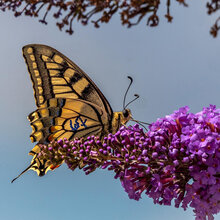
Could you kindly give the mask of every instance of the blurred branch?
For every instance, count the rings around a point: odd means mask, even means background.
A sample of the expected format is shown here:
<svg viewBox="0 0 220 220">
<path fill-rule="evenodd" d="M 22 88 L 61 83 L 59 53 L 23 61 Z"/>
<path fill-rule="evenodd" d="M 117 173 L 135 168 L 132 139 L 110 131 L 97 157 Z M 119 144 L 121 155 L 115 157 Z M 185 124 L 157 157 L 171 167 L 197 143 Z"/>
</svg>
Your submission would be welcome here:
<svg viewBox="0 0 220 220">
<path fill-rule="evenodd" d="M 107 23 L 110 21 L 114 14 L 119 13 L 121 18 L 122 25 L 126 25 L 127 27 L 131 27 L 140 23 L 146 17 L 146 24 L 152 27 L 157 26 L 159 22 L 158 10 L 161 2 L 160 0 L 74 0 L 70 1 L 66 0 L 0 0 L 0 9 L 3 11 L 9 10 L 13 11 L 16 17 L 22 15 L 38 17 L 40 11 L 45 12 L 39 21 L 42 23 L 47 24 L 46 18 L 49 12 L 53 13 L 54 18 L 59 20 L 56 24 L 61 31 L 65 27 L 68 34 L 73 34 L 72 22 L 76 20 L 80 22 L 86 26 L 89 22 L 93 23 L 96 28 L 100 27 L 100 23 Z M 220 9 L 220 0 L 212 0 L 207 3 L 208 14 L 212 14 Z M 168 22 L 172 22 L 173 17 L 170 15 L 171 0 L 166 0 L 166 6 L 167 8 L 165 16 Z M 215 38 L 219 30 L 219 24 L 220 16 L 211 28 L 210 32 Z M 181 5 L 188 6 L 185 0 L 176 0 Z"/>
<path fill-rule="evenodd" d="M 208 2 L 207 5 L 206 4 L 208 11 L 206 12 L 210 15 L 218 11 L 219 9 L 220 11 L 220 0 L 211 0 L 211 2 Z M 214 37 L 217 37 L 218 32 L 220 29 L 220 25 L 219 23 L 220 19 L 220 15 L 216 20 L 216 21 L 213 26 L 212 26 L 210 30 L 210 34 Z"/>
</svg>

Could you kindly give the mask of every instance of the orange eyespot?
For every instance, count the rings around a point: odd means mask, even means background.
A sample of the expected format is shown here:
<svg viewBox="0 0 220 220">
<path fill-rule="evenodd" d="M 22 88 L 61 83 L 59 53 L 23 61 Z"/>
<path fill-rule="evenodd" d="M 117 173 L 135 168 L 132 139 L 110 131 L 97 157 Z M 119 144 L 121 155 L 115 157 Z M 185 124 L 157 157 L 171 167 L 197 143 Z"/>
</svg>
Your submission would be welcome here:
<svg viewBox="0 0 220 220">
<path fill-rule="evenodd" d="M 61 165 L 55 165 L 57 166 L 52 165 L 51 164 L 50 169 L 53 170 L 59 167 Z"/>
</svg>

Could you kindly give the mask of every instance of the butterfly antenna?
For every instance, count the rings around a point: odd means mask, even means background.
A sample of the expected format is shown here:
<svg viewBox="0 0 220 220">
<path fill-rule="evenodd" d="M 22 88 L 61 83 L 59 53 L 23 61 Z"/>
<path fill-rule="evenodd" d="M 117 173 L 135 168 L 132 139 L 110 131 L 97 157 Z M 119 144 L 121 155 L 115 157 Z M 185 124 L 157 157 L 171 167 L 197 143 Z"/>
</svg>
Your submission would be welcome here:
<svg viewBox="0 0 220 220">
<path fill-rule="evenodd" d="M 32 163 L 23 171 L 16 177 L 10 182 L 12 183 L 17 179 L 23 174 L 31 168 L 35 161 Z"/>
<path fill-rule="evenodd" d="M 126 106 L 125 105 L 126 97 L 130 87 L 133 82 L 133 78 L 129 76 L 128 77 L 130 81 L 130 83 L 125 93 L 123 103 L 123 108 L 124 110 Z"/>
<path fill-rule="evenodd" d="M 144 122 L 137 120 L 136 120 L 132 118 L 131 120 L 135 122 L 147 125 L 152 125 L 150 123 Z"/>
<path fill-rule="evenodd" d="M 126 105 L 125 107 L 124 105 L 124 109 L 133 102 L 140 97 L 138 94 L 134 94 L 135 98 L 132 100 L 127 104 Z"/>
</svg>

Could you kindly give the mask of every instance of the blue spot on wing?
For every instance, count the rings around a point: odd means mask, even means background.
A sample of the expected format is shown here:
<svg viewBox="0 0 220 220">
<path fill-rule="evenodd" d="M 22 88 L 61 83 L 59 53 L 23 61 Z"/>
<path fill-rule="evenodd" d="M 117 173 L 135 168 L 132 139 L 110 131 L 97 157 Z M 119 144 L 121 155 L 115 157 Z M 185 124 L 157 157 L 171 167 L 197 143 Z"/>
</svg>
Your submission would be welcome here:
<svg viewBox="0 0 220 220">
<path fill-rule="evenodd" d="M 80 116 L 77 116 L 74 123 L 74 127 L 73 124 L 72 120 L 70 120 L 70 126 L 73 131 L 77 131 L 80 127 L 81 126 L 85 127 L 83 128 L 87 128 L 87 127 L 86 123 L 87 119 L 84 120 L 84 122 Z M 81 124 L 77 121 L 80 120 Z"/>
</svg>

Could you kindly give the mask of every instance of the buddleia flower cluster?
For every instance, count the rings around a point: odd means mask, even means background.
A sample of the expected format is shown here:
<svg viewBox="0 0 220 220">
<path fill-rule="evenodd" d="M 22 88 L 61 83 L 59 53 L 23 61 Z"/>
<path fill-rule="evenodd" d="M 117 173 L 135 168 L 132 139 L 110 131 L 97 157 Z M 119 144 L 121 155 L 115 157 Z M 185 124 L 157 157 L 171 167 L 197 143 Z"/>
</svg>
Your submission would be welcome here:
<svg viewBox="0 0 220 220">
<path fill-rule="evenodd" d="M 128 195 L 130 199 L 139 200 L 141 196 L 146 195 L 151 198 L 155 204 L 165 205 L 169 205 L 173 202 L 177 208 L 181 206 L 185 211 L 189 207 L 193 208 L 197 220 L 214 219 L 213 215 L 220 211 L 220 109 L 216 109 L 215 105 L 211 105 L 197 114 L 189 113 L 189 107 L 183 107 L 173 113 L 163 118 L 160 118 L 149 126 L 149 130 L 146 132 L 137 124 L 133 126 L 123 127 L 115 134 L 110 134 L 102 140 L 97 137 L 92 136 L 85 139 L 76 139 L 72 141 L 65 140 L 54 141 L 47 145 L 41 145 L 41 153 L 37 156 L 41 159 L 47 159 L 53 167 L 59 166 L 64 161 L 71 170 L 78 168 L 83 169 L 86 175 L 92 173 L 98 168 L 110 170 L 115 172 L 115 179 L 119 179 L 125 191 Z"/>
</svg>

